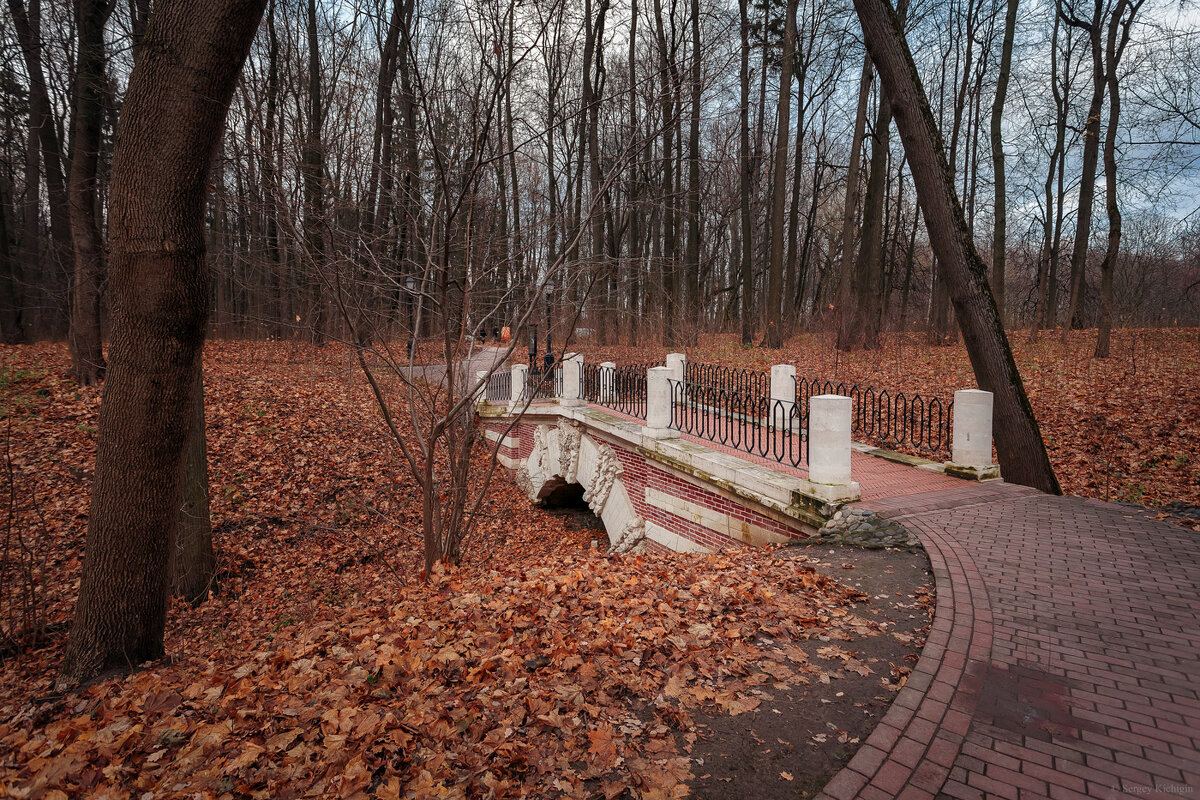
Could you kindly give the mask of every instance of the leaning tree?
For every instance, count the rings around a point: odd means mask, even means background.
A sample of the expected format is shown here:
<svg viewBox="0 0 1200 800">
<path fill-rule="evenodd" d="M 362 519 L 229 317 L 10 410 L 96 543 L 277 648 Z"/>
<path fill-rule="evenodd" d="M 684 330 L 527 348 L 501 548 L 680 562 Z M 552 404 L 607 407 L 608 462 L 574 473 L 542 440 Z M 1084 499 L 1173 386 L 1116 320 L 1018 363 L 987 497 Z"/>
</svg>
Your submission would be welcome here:
<svg viewBox="0 0 1200 800">
<path fill-rule="evenodd" d="M 995 394 L 995 439 L 1000 465 L 1006 479 L 1056 494 L 1061 493 L 989 285 L 986 267 L 976 251 L 954 185 L 954 178 L 947 161 L 942 139 L 897 15 L 886 0 L 854 0 L 867 48 L 890 102 L 911 170 L 932 248 L 941 265 L 979 387 Z"/>
</svg>

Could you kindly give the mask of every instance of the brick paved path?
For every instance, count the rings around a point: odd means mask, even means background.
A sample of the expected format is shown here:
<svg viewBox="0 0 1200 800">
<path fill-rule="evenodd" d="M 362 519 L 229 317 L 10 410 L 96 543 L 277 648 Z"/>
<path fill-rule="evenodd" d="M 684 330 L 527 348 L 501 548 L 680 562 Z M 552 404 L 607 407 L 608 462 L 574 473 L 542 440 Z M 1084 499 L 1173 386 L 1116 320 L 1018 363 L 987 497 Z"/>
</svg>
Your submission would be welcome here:
<svg viewBox="0 0 1200 800">
<path fill-rule="evenodd" d="M 1089 499 L 1054 497 L 1004 482 L 970 483 L 855 452 L 851 472 L 862 488 L 861 506 L 900 522 L 921 537 L 936 576 L 937 604 L 929 638 L 911 677 L 868 740 L 822 792 L 823 800 L 950 797 L 967 798 L 1200 797 L 1200 534 L 1156 521 L 1141 511 Z M 686 435 L 686 439 L 804 478 L 808 472 Z"/>
<path fill-rule="evenodd" d="M 937 606 L 931 634 L 914 673 L 868 741 L 825 789 L 825 798 L 946 797 L 961 798 L 1200 797 L 1200 536 L 1128 508 L 1085 499 L 1047 496 L 1026 488 L 994 482 L 885 498 L 869 498 L 859 505 L 901 522 L 922 537 L 937 579 Z"/>
</svg>

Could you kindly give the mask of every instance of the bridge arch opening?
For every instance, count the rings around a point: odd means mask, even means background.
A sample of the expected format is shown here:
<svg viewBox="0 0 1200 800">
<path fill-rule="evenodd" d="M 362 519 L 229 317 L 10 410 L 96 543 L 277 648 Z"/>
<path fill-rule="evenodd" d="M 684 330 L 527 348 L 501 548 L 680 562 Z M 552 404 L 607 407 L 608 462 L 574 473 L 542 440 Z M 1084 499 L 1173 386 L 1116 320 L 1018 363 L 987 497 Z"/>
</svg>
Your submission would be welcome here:
<svg viewBox="0 0 1200 800">
<path fill-rule="evenodd" d="M 560 476 L 556 476 L 545 482 L 539 491 L 536 502 L 543 510 L 554 515 L 566 517 L 566 524 L 570 529 L 594 531 L 599 539 L 601 533 L 606 541 L 612 542 L 602 519 L 595 514 L 584 499 L 585 487 L 578 483 L 569 483 Z"/>
</svg>

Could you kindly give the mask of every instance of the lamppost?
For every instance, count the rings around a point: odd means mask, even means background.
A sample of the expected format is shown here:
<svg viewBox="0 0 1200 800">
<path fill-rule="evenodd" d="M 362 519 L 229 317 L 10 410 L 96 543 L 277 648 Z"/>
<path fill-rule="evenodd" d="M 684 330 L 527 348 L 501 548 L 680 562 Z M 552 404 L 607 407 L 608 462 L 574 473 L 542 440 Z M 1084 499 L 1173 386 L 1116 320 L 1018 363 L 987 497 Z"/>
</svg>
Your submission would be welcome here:
<svg viewBox="0 0 1200 800">
<path fill-rule="evenodd" d="M 551 291 L 548 286 L 545 294 L 546 304 L 545 315 L 546 337 L 546 351 L 544 355 L 544 365 L 547 370 L 551 367 L 554 361 L 554 357 L 552 352 L 551 335 L 551 315 L 552 311 L 551 306 Z"/>
<path fill-rule="evenodd" d="M 405 283 L 406 293 L 405 301 L 407 306 L 409 329 L 409 335 L 406 347 L 408 359 L 412 358 L 415 346 L 415 340 L 417 335 L 416 326 L 416 305 L 414 298 L 416 286 L 416 282 L 414 277 L 410 275 L 406 279 Z"/>
<path fill-rule="evenodd" d="M 538 335 L 536 324 L 531 324 L 528 328 L 529 365 L 531 372 L 536 372 L 537 368 Z"/>
</svg>

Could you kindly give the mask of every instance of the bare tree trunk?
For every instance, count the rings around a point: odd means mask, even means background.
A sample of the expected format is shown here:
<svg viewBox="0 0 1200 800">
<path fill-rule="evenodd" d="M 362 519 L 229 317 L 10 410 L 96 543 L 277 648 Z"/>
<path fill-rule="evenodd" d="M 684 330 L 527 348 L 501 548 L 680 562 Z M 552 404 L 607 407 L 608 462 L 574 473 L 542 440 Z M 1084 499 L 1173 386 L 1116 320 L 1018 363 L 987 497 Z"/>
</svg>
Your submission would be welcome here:
<svg viewBox="0 0 1200 800">
<path fill-rule="evenodd" d="M 586 118 L 586 149 L 580 151 L 580 159 L 586 159 L 589 165 L 588 178 L 593 197 L 591 219 L 593 293 L 600 292 L 593 302 L 593 307 L 600 305 L 596 327 L 601 331 L 601 342 L 607 343 L 611 325 L 611 309 L 605 307 L 604 289 L 607 285 L 610 267 L 605 244 L 602 208 L 606 208 L 608 203 L 607 193 L 602 191 L 603 184 L 600 159 L 599 128 L 600 105 L 603 82 L 603 40 L 605 20 L 609 5 L 608 0 L 600 0 L 599 9 L 593 14 L 591 0 L 586 0 L 586 12 L 587 38 L 585 43 L 583 101 Z"/>
<path fill-rule="evenodd" d="M 1050 49 L 1051 69 L 1051 87 L 1056 109 L 1055 142 L 1050 154 L 1048 170 L 1044 184 L 1044 198 L 1043 243 L 1039 261 L 1037 302 L 1033 319 L 1030 326 L 1030 342 L 1037 340 L 1039 329 L 1043 327 L 1052 327 L 1056 311 L 1054 304 L 1058 300 L 1053 288 L 1056 277 L 1056 267 L 1061 229 L 1063 202 L 1063 163 L 1065 148 L 1066 119 L 1068 92 L 1059 90 L 1058 47 L 1061 19 L 1056 12 L 1054 21 Z M 1057 198 L 1054 191 L 1056 173 L 1058 177 L 1058 189 Z"/>
<path fill-rule="evenodd" d="M 771 208 L 771 239 L 767 294 L 767 317 L 764 345 L 777 350 L 782 347 L 783 337 L 781 318 L 783 287 L 784 215 L 786 200 L 788 149 L 790 134 L 790 103 L 792 88 L 792 73 L 796 35 L 796 20 L 797 0 L 788 0 L 785 11 L 786 17 L 778 105 Z"/>
<path fill-rule="evenodd" d="M 1096 1 L 1094 14 L 1090 22 L 1078 19 L 1068 14 L 1059 0 L 1058 12 L 1068 24 L 1087 32 L 1092 60 L 1092 75 L 1093 89 L 1083 134 L 1082 172 L 1078 192 L 1078 207 L 1075 223 L 1075 235 L 1071 258 L 1070 289 L 1068 324 L 1063 328 L 1062 339 L 1066 341 L 1069 330 L 1084 328 L 1083 297 L 1095 191 L 1095 179 L 1099 152 L 1100 120 L 1106 84 L 1101 37 L 1103 5 Z"/>
<path fill-rule="evenodd" d="M 751 199 L 753 159 L 750 147 L 749 122 L 750 89 L 749 66 L 749 35 L 750 27 L 747 9 L 748 0 L 739 0 L 740 30 L 741 41 L 739 74 L 741 103 L 739 113 L 740 188 L 741 249 L 740 272 L 741 294 L 741 340 L 744 347 L 753 345 L 754 326 L 753 321 L 753 244 L 751 206 Z"/>
<path fill-rule="evenodd" d="M 307 282 L 308 306 L 306 313 L 310 340 L 319 346 L 325 343 L 327 335 L 325 328 L 324 308 L 325 302 L 321 284 L 325 268 L 324 203 L 324 186 L 325 170 L 322 134 L 324 114 L 323 108 L 321 63 L 317 32 L 316 0 L 307 0 L 306 22 L 308 51 L 307 120 L 307 133 L 302 156 L 302 166 L 305 205 L 303 222 L 305 257 L 310 266 Z"/>
<path fill-rule="evenodd" d="M 992 287 L 1001 321 L 1005 319 L 1005 292 L 1006 226 L 1006 198 L 1005 155 L 1003 147 L 1002 121 L 1011 71 L 1012 54 L 1019 0 L 1007 0 L 1004 33 L 999 71 L 995 96 L 991 111 L 990 140 L 995 188 L 992 257 Z"/>
<path fill-rule="evenodd" d="M 700 121 L 702 92 L 701 81 L 700 0 L 691 0 L 691 22 L 692 44 L 690 78 L 691 106 L 688 146 L 688 228 L 686 257 L 687 295 L 691 310 L 687 333 L 689 341 L 694 340 L 703 310 L 700 292 L 701 202 L 700 191 Z"/>
<path fill-rule="evenodd" d="M 678 308 L 677 287 L 675 190 L 676 186 L 675 158 L 673 138 L 679 122 L 676 118 L 674 97 L 677 84 L 673 48 L 669 45 L 664 25 L 661 0 L 654 0 L 655 23 L 658 42 L 661 89 L 663 188 L 664 201 L 662 243 L 662 277 L 663 297 L 662 310 L 664 322 L 661 342 L 668 347 L 676 344 L 679 312 Z"/>
<path fill-rule="evenodd" d="M 96 463 L 80 592 L 61 675 L 63 684 L 86 680 L 110 669 L 123 670 L 162 656 L 170 557 L 182 502 L 185 454 L 197 402 L 195 382 L 207 315 L 208 281 L 204 250 L 204 211 L 208 169 L 222 132 L 231 96 L 263 9 L 264 0 L 159 0 L 125 97 L 112 170 L 110 227 L 112 336 L 111 365 L 100 413 Z"/>
<path fill-rule="evenodd" d="M 29 129 L 37 138 L 45 179 L 50 215 L 50 244 L 47 271 L 51 279 L 44 281 L 44 291 L 50 308 L 48 324 L 43 325 L 56 338 L 66 332 L 70 314 L 69 277 L 73 255 L 73 246 L 67 185 L 63 167 L 63 152 L 49 97 L 42 61 L 41 0 L 30 0 L 28 10 L 17 0 L 8 1 L 29 84 Z M 38 246 L 39 232 L 35 226 L 30 232 L 33 246 Z M 28 253 L 28 243 L 23 249 Z M 26 267 L 33 266 L 26 260 Z"/>
<path fill-rule="evenodd" d="M 864 204 L 861 240 L 855 264 L 855 309 L 853 315 L 844 312 L 844 317 L 852 320 L 850 328 L 839 332 L 839 348 L 852 349 L 859 341 L 868 349 L 879 349 L 879 310 L 881 305 L 880 290 L 882 263 L 884 202 L 890 145 L 891 110 L 886 86 L 880 86 L 879 105 L 871 145 L 870 170 Z M 906 0 L 900 0 L 898 14 L 902 26 L 907 4 Z"/>
<path fill-rule="evenodd" d="M 908 240 L 905 257 L 905 273 L 902 288 L 900 312 L 897 327 L 898 331 L 904 331 L 906 327 L 912 276 L 915 258 L 915 248 L 916 236 L 920 226 L 921 209 L 919 205 L 914 216 L 912 229 Z"/>
<path fill-rule="evenodd" d="M 13 190 L 6 175 L 0 174 L 0 340 L 7 344 L 23 343 L 25 339 L 25 331 L 22 315 L 24 305 L 21 296 L 21 272 L 19 262 L 12 250 L 10 229 L 14 227 L 13 221 L 10 217 L 10 210 L 16 206 L 12 196 Z"/>
<path fill-rule="evenodd" d="M 198 604 L 204 600 L 213 582 L 216 562 L 212 539 L 209 496 L 202 360 L 197 357 L 194 381 L 196 400 L 185 452 L 183 496 L 175 545 L 171 553 L 171 570 L 174 595 L 191 603 Z"/>
<path fill-rule="evenodd" d="M 987 283 L 987 269 L 973 247 L 961 207 L 955 195 L 953 175 L 946 160 L 941 138 L 900 24 L 886 0 L 854 0 L 869 53 L 891 98 L 896 124 L 904 144 L 932 246 L 945 267 L 945 274 L 968 352 L 979 386 L 994 393 L 996 420 L 994 430 L 1000 465 L 1006 480 L 1058 494 L 1060 490 Z"/>
<path fill-rule="evenodd" d="M 75 261 L 70 338 L 73 372 L 80 385 L 89 386 L 99 383 L 105 372 L 100 319 L 101 284 L 105 271 L 105 248 L 99 221 L 98 181 L 105 74 L 104 29 L 110 7 L 106 0 L 75 0 L 75 18 L 78 32 L 73 123 L 73 149 L 69 187 L 70 215 Z"/>
<path fill-rule="evenodd" d="M 846 186 L 845 204 L 843 213 L 841 237 L 841 268 L 837 290 L 836 315 L 839 323 L 837 348 L 844 350 L 850 348 L 849 339 L 853 315 L 850 307 L 853 295 L 853 278 L 858 191 L 862 143 L 865 133 L 870 83 L 872 79 L 871 62 L 868 56 L 864 61 L 859 84 L 859 91 Z"/>
<path fill-rule="evenodd" d="M 1121 110 L 1118 68 L 1124 50 L 1129 40 L 1132 25 L 1144 0 L 1118 0 L 1109 21 L 1106 44 L 1106 63 L 1109 115 L 1103 152 L 1106 187 L 1106 207 L 1108 219 L 1108 231 L 1106 252 L 1101 267 L 1101 305 L 1095 358 L 1107 358 L 1110 353 L 1110 340 L 1114 314 L 1113 301 L 1113 279 L 1122 236 L 1122 217 L 1118 201 L 1116 142 Z M 1128 9 L 1128 18 L 1124 17 Z"/>
<path fill-rule="evenodd" d="M 639 339 L 639 327 L 641 315 L 638 311 L 641 301 L 643 264 L 641 182 L 639 178 L 637 160 L 630 158 L 627 179 L 629 188 L 630 224 L 629 271 L 629 310 L 627 327 L 630 346 L 637 346 Z M 638 0 L 631 0 L 628 57 L 628 68 L 631 83 L 636 76 L 637 46 Z M 640 147 L 637 96 L 636 90 L 629 93 L 628 147 L 632 152 Z"/>
</svg>

